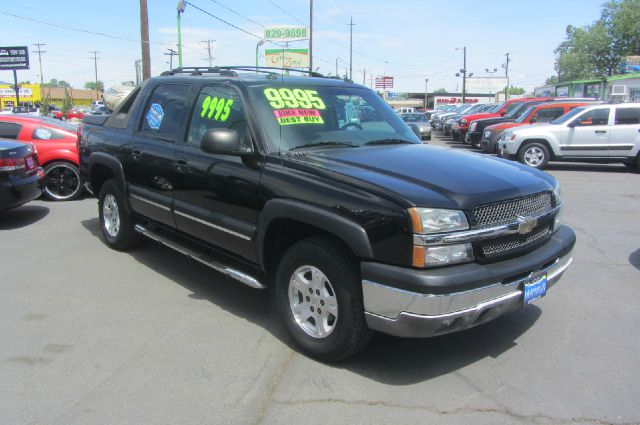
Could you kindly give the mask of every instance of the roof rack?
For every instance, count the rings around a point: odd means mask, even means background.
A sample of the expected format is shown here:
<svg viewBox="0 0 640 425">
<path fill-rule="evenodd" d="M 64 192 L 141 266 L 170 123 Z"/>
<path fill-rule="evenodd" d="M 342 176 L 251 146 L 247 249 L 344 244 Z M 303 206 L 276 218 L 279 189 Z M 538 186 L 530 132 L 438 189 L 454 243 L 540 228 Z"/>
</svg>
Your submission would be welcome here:
<svg viewBox="0 0 640 425">
<path fill-rule="evenodd" d="M 248 66 L 227 66 L 205 67 L 184 67 L 176 68 L 172 70 L 163 72 L 161 76 L 173 75 L 187 73 L 194 75 L 212 74 L 212 73 L 229 76 L 239 76 L 235 71 L 247 71 L 271 74 L 276 74 L 278 73 L 273 71 L 282 71 L 303 73 L 315 77 L 326 78 L 324 75 L 313 71 L 299 69 L 272 67 L 259 67 L 247 65 Z"/>
</svg>

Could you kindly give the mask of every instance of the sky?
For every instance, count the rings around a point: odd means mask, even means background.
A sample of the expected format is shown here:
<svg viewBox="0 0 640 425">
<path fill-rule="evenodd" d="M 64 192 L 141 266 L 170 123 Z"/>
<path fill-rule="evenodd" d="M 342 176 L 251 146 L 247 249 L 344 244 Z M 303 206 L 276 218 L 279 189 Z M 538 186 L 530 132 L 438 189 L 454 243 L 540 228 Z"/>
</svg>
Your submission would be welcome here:
<svg viewBox="0 0 640 425">
<path fill-rule="evenodd" d="M 356 82 L 370 84 L 370 76 L 394 76 L 394 92 L 424 92 L 427 77 L 429 91 L 441 88 L 451 91 L 461 90 L 461 78 L 454 76 L 463 66 L 462 46 L 467 47 L 467 70 L 478 76 L 490 76 L 484 70 L 498 68 L 496 75 L 501 75 L 506 53 L 510 53 L 509 71 L 511 84 L 530 91 L 554 73 L 554 48 L 563 40 L 567 24 L 578 26 L 589 24 L 598 18 L 603 0 L 414 0 L 381 1 L 377 0 L 314 0 L 314 28 L 313 49 L 314 67 L 324 74 L 335 73 L 336 58 L 341 76 L 349 67 L 349 20 L 353 16 L 353 78 Z M 98 78 L 108 87 L 135 78 L 135 60 L 141 58 L 139 0 L 78 1 L 58 0 L 3 0 L 0 4 L 0 46 L 30 46 L 31 69 L 17 74 L 20 80 L 40 81 L 40 74 L 35 43 L 43 43 L 42 72 L 45 82 L 53 78 L 68 81 L 73 87 L 82 88 L 85 82 L 94 80 L 94 63 L 91 51 L 98 51 Z M 204 66 L 208 64 L 204 40 L 212 40 L 213 65 L 251 65 L 255 63 L 255 49 L 265 27 L 283 25 L 309 25 L 309 0 L 189 0 L 182 18 L 183 66 Z M 152 76 L 169 69 L 168 49 L 177 49 L 176 0 L 148 0 Z M 11 71 L 0 71 L 0 81 L 13 81 Z M 306 48 L 307 41 L 291 43 L 290 48 Z M 267 43 L 260 48 L 260 54 L 274 46 Z"/>
</svg>

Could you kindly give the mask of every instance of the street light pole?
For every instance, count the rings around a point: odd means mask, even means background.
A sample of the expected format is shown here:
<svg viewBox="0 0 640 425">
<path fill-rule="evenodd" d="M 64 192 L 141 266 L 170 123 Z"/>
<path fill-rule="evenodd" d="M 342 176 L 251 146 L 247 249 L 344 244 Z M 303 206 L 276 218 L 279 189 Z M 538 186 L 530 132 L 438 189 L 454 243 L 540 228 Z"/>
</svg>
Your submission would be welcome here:
<svg viewBox="0 0 640 425">
<path fill-rule="evenodd" d="M 178 66 L 182 69 L 182 52 L 181 31 L 181 13 L 184 13 L 185 7 L 186 9 L 186 4 L 184 0 L 180 0 L 177 4 L 177 18 L 178 40 Z"/>
<path fill-rule="evenodd" d="M 259 47 L 263 45 L 265 42 L 264 40 L 260 40 L 256 45 L 256 56 L 255 61 L 256 59 L 256 73 L 258 72 L 259 60 Z"/>
<path fill-rule="evenodd" d="M 463 75 L 462 96 L 462 102 L 464 105 L 466 98 L 466 77 L 467 73 L 466 58 L 466 47 L 467 46 L 463 47 Z"/>
<path fill-rule="evenodd" d="M 429 78 L 425 79 L 425 91 L 424 104 L 424 108 L 427 109 L 428 107 L 428 90 L 427 90 Z"/>
</svg>

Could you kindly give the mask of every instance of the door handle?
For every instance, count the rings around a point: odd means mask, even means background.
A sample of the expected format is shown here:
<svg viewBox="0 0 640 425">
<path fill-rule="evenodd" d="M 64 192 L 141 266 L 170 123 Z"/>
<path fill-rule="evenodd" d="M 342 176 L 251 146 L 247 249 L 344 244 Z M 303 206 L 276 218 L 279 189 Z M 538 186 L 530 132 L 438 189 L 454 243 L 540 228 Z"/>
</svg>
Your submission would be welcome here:
<svg viewBox="0 0 640 425">
<path fill-rule="evenodd" d="M 606 134 L 606 130 L 595 130 L 595 133 L 598 134 Z"/>
<path fill-rule="evenodd" d="M 180 172 L 184 172 L 188 170 L 189 165 L 187 161 L 182 159 L 179 159 L 175 161 L 175 167 L 176 171 Z"/>
<path fill-rule="evenodd" d="M 131 155 L 133 159 L 133 160 L 138 161 L 140 160 L 142 153 L 142 151 L 138 149 L 134 149 L 131 151 Z"/>
</svg>

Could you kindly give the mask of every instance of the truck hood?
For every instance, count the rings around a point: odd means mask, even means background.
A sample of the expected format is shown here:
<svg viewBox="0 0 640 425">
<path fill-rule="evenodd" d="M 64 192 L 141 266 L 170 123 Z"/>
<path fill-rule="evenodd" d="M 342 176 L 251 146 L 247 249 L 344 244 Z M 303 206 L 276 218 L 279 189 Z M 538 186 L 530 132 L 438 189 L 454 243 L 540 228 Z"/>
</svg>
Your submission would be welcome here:
<svg viewBox="0 0 640 425">
<path fill-rule="evenodd" d="M 477 120 L 482 119 L 497 117 L 501 117 L 501 115 L 496 113 L 479 113 L 477 114 L 473 114 L 464 116 L 464 120 L 465 118 L 469 124 L 473 121 Z"/>
<path fill-rule="evenodd" d="M 519 197 L 553 189 L 556 180 L 550 175 L 520 164 L 490 156 L 419 144 L 396 145 L 317 150 L 290 157 L 285 165 L 297 168 L 301 167 L 310 172 L 369 190 L 398 203 L 403 207 L 418 206 L 470 210 L 476 206 Z"/>
<path fill-rule="evenodd" d="M 511 131 L 516 131 L 520 134 L 538 134 L 539 132 L 549 128 L 559 128 L 559 126 L 557 125 L 545 123 L 536 123 L 530 124 L 520 126 L 512 129 Z"/>
</svg>

